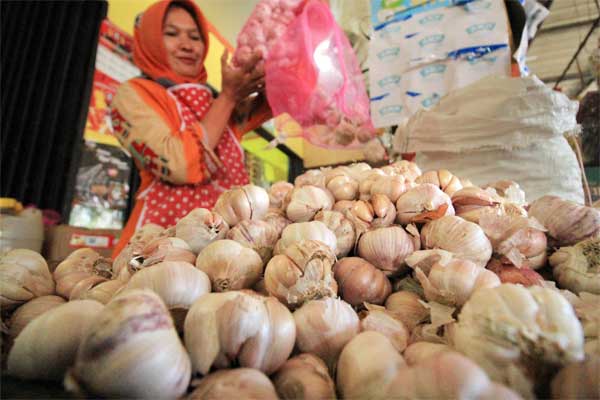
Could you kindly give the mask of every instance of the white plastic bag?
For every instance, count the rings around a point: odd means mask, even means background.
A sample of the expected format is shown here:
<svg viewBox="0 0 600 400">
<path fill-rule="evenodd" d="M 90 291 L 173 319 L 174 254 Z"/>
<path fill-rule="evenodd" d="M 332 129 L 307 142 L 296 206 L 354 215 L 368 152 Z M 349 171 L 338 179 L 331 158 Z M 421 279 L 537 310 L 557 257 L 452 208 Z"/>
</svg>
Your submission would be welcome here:
<svg viewBox="0 0 600 400">
<path fill-rule="evenodd" d="M 563 94 L 551 90 L 536 77 L 523 78 L 488 77 L 446 96 L 431 110 L 418 112 L 396 134 L 394 147 L 397 152 L 418 152 L 417 162 L 423 170 L 444 168 L 461 177 L 467 178 L 480 185 L 502 179 L 510 179 L 519 183 L 530 201 L 547 194 L 553 194 L 580 203 L 584 201 L 580 170 L 574 153 L 564 138 L 564 134 L 577 130 L 576 116 L 578 103 L 569 99 Z"/>
</svg>

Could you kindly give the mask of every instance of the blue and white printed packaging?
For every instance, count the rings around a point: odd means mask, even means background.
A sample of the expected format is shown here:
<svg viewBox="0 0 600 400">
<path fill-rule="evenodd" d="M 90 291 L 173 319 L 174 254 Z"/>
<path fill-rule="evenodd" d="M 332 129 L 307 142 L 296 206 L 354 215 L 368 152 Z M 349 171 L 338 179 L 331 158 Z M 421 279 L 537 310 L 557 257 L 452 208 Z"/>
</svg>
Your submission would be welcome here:
<svg viewBox="0 0 600 400">
<path fill-rule="evenodd" d="M 441 0 L 428 2 L 412 0 L 371 0 L 372 33 L 369 51 L 369 71 L 371 102 L 371 113 L 375 126 L 380 127 L 401 124 L 418 110 L 432 106 L 453 89 L 464 87 L 488 75 L 510 76 L 511 51 L 509 47 L 508 20 L 504 3 L 497 0 Z"/>
</svg>

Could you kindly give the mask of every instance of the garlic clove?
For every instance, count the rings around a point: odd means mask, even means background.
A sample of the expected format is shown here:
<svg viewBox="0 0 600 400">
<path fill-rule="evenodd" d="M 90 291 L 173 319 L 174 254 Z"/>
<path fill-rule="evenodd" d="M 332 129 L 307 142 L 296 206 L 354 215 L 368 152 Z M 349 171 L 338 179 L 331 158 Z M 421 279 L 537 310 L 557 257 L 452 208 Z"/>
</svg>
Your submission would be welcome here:
<svg viewBox="0 0 600 400">
<path fill-rule="evenodd" d="M 413 292 L 403 291 L 399 291 L 391 294 L 387 299 L 385 305 L 386 309 L 403 322 L 410 332 L 419 324 L 426 320 L 430 314 L 428 309 L 423 305 L 419 296 Z"/>
<path fill-rule="evenodd" d="M 330 180 L 326 187 L 331 192 L 334 197 L 336 201 L 343 200 L 355 200 L 358 196 L 358 192 L 359 186 L 358 182 L 351 178 L 347 176 L 337 176 Z"/>
<path fill-rule="evenodd" d="M 385 195 L 395 204 L 400 196 L 412 187 L 411 183 L 406 181 L 406 178 L 402 176 L 380 176 L 375 179 L 371 186 L 370 191 L 371 196 L 375 194 L 381 194 Z"/>
<path fill-rule="evenodd" d="M 96 285 L 77 292 L 74 289 L 71 293 L 70 300 L 82 300 L 84 299 L 95 300 L 103 304 L 107 304 L 126 284 L 124 281 L 116 279 L 114 280 L 105 280 L 101 281 Z"/>
<path fill-rule="evenodd" d="M 202 378 L 195 384 L 193 392 L 185 399 L 190 400 L 238 399 L 273 400 L 277 400 L 278 397 L 273 384 L 265 374 L 255 369 L 247 368 L 235 368 L 237 369 L 216 371 Z"/>
<path fill-rule="evenodd" d="M 14 249 L 0 256 L 0 305 L 3 308 L 13 308 L 35 297 L 53 294 L 55 287 L 55 283 L 45 260 L 41 255 L 31 250 L 25 249 Z"/>
<path fill-rule="evenodd" d="M 391 284 L 389 280 L 383 272 L 365 260 L 358 257 L 346 257 L 337 262 L 334 267 L 334 275 L 335 279 L 338 283 L 342 299 L 354 306 L 360 306 L 365 302 L 375 304 L 383 304 L 391 292 Z"/>
<path fill-rule="evenodd" d="M 59 296 L 53 295 L 45 295 L 33 299 L 22 305 L 14 311 L 10 318 L 9 327 L 9 337 L 14 340 L 25 327 L 26 326 L 37 317 L 54 308 L 66 302 L 66 300 Z"/>
<path fill-rule="evenodd" d="M 449 196 L 452 196 L 456 192 L 463 188 L 463 186 L 459 178 L 453 175 L 450 171 L 442 169 L 437 171 L 428 171 L 424 173 L 415 180 L 417 184 L 429 183 L 437 186 L 445 193 Z"/>
<path fill-rule="evenodd" d="M 273 377 L 273 382 L 280 398 L 286 400 L 294 400 L 327 399 L 332 400 L 336 398 L 335 391 L 335 385 L 328 372 L 327 367 L 321 359 L 313 354 L 303 353 L 286 361 Z"/>
<path fill-rule="evenodd" d="M 69 367 L 73 364 L 81 341 L 91 325 L 103 309 L 103 305 L 95 301 L 89 300 L 77 300 L 62 304 L 42 314 L 30 322 L 17 337 L 9 354 L 7 365 L 7 371 L 10 376 L 26 379 L 53 381 L 60 381 Z"/>
<path fill-rule="evenodd" d="M 261 277 L 263 270 L 263 262 L 259 254 L 253 250 L 244 246 L 233 240 L 224 239 L 215 241 L 204 248 L 199 254 L 196 260 L 196 267 L 208 275 L 211 281 L 213 291 L 223 291 L 243 289 L 252 287 Z"/>
<path fill-rule="evenodd" d="M 313 353 L 325 361 L 331 371 L 332 370 L 341 351 L 348 342 L 359 333 L 359 319 L 356 313 L 349 304 L 341 300 L 333 298 L 325 298 L 318 300 L 311 300 L 295 311 L 293 315 L 296 324 L 297 338 L 296 345 L 301 352 Z"/>
<path fill-rule="evenodd" d="M 393 276 L 398 275 L 406 270 L 405 258 L 416 250 L 411 237 L 402 227 L 396 226 L 392 226 L 377 229 L 364 233 L 358 241 L 358 255 L 371 263 L 381 270 L 388 276 Z"/>
<path fill-rule="evenodd" d="M 343 349 L 340 355 L 337 368 L 336 384 L 339 392 L 343 398 L 354 399 L 386 399 L 385 392 L 387 387 L 401 369 L 405 367 L 404 359 L 394 347 L 387 337 L 378 332 L 368 331 L 356 335 Z"/>
<path fill-rule="evenodd" d="M 111 300 L 94 319 L 82 340 L 75 363 L 65 380 L 66 387 L 71 391 L 85 392 L 88 396 L 114 398 L 177 398 L 185 393 L 191 376 L 191 368 L 189 356 L 181 343 L 167 309 L 158 295 L 150 290 L 129 290 L 121 293 Z"/>
</svg>

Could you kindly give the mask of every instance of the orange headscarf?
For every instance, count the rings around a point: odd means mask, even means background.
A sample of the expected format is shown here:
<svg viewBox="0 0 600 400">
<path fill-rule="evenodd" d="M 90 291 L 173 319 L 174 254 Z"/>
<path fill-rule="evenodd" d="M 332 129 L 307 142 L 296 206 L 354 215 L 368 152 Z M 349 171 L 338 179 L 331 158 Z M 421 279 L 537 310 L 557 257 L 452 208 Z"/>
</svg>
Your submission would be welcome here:
<svg viewBox="0 0 600 400">
<path fill-rule="evenodd" d="M 206 82 L 207 74 L 204 64 L 209 46 L 208 30 L 206 21 L 202 13 L 198 7 L 193 1 L 187 0 L 177 0 L 178 3 L 184 3 L 194 10 L 196 14 L 194 18 L 200 28 L 205 47 L 202 63 L 202 67 L 197 77 L 194 79 L 187 78 L 175 73 L 168 64 L 166 52 L 163 40 L 163 23 L 165 16 L 170 4 L 176 0 L 168 0 L 166 1 L 159 1 L 151 6 L 139 16 L 135 23 L 133 58 L 136 65 L 147 75 L 153 79 L 166 78 L 176 84 L 189 83 L 202 83 Z"/>
</svg>

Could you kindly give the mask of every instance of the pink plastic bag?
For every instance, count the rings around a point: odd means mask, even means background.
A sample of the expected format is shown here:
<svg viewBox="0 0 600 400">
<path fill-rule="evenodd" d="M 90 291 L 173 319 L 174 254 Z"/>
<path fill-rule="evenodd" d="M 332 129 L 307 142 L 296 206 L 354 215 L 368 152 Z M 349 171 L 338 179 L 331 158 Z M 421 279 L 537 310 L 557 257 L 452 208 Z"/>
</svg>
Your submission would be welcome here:
<svg viewBox="0 0 600 400">
<path fill-rule="evenodd" d="M 239 66 L 244 66 L 252 56 L 253 52 L 257 50 L 262 54 L 263 58 L 267 58 L 269 50 L 285 32 L 287 28 L 301 11 L 306 0 L 261 0 L 255 7 L 252 13 L 242 28 L 237 38 L 237 46 L 233 56 L 233 63 Z"/>
<path fill-rule="evenodd" d="M 369 101 L 361 71 L 349 41 L 336 23 L 328 6 L 319 0 L 308 0 L 301 13 L 288 27 L 285 33 L 269 50 L 269 55 L 265 63 L 266 85 L 267 98 L 274 115 L 288 112 L 304 129 L 304 136 L 314 144 L 328 147 L 357 145 L 361 142 L 366 142 L 375 136 L 369 113 Z"/>
</svg>

